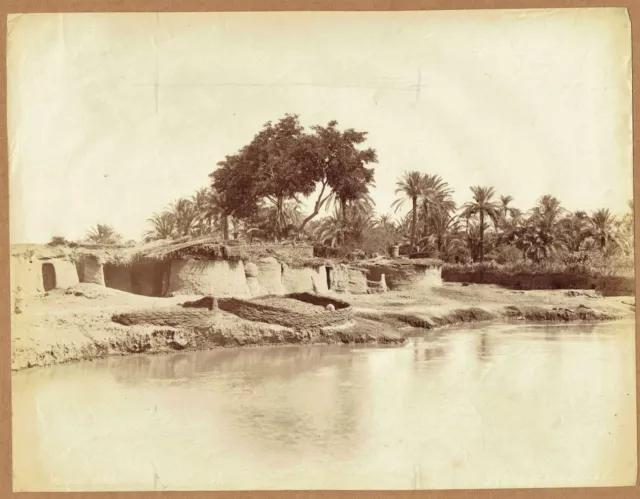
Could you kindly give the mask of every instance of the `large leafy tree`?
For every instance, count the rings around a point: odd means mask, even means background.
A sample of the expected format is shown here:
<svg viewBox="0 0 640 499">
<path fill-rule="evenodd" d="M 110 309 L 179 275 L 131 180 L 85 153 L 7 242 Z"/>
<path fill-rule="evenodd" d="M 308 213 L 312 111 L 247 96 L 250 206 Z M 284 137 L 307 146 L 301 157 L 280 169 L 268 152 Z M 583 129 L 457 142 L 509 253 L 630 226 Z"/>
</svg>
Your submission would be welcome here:
<svg viewBox="0 0 640 499">
<path fill-rule="evenodd" d="M 298 202 L 301 197 L 307 197 L 319 188 L 318 197 L 314 204 L 313 212 L 299 222 L 298 229 L 302 232 L 306 224 L 317 215 L 331 197 L 337 198 L 344 207 L 368 192 L 368 186 L 373 182 L 373 170 L 365 165 L 377 161 L 374 149 L 359 150 L 356 146 L 365 141 L 366 133 L 351 130 L 339 131 L 334 120 L 325 127 L 315 126 L 312 133 L 306 133 L 300 124 L 297 115 L 287 115 L 275 123 L 269 122 L 258 132 L 251 142 L 235 154 L 218 163 L 219 168 L 211 174 L 212 186 L 216 191 L 224 193 L 223 208 L 226 215 L 242 219 L 255 216 L 264 201 L 271 203 L 277 215 L 273 218 L 275 238 L 281 237 L 288 228 L 284 206 L 290 201 Z"/>
<path fill-rule="evenodd" d="M 304 157 L 308 174 L 314 179 L 318 192 L 312 211 L 301 223 L 300 230 L 304 230 L 307 223 L 319 214 L 324 205 L 331 199 L 337 199 L 344 206 L 350 202 L 355 201 L 368 193 L 368 186 L 372 185 L 374 174 L 373 169 L 367 166 L 377 162 L 376 150 L 370 148 L 361 149 L 358 147 L 365 142 L 367 137 L 367 132 L 359 132 L 351 128 L 342 131 L 338 129 L 338 121 L 332 120 L 325 126 L 318 125 L 311 127 L 313 133 L 305 135 L 301 140 L 300 155 Z M 343 211 L 343 217 L 348 215 Z"/>
<path fill-rule="evenodd" d="M 480 262 L 484 260 L 484 238 L 487 220 L 491 220 L 495 224 L 500 216 L 501 210 L 500 204 L 494 201 L 495 189 L 491 187 L 474 186 L 470 188 L 472 192 L 472 201 L 468 202 L 463 205 L 463 216 L 468 220 L 474 217 L 478 217 L 479 255 Z"/>
</svg>

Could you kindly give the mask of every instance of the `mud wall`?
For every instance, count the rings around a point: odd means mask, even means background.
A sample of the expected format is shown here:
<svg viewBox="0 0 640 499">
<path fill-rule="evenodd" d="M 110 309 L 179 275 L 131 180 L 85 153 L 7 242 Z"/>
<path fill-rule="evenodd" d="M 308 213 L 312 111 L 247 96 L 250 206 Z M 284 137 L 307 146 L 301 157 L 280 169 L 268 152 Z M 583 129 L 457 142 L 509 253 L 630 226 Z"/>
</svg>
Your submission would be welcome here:
<svg viewBox="0 0 640 499">
<path fill-rule="evenodd" d="M 568 274 L 554 273 L 540 274 L 520 272 L 516 273 L 510 273 L 498 270 L 469 270 L 445 267 L 442 273 L 442 280 L 449 282 L 455 282 L 485 284 L 492 284 L 520 290 L 553 289 L 594 289 L 599 291 L 605 296 L 629 296 L 635 294 L 635 279 L 626 277 L 595 277 L 582 274 Z"/>
<path fill-rule="evenodd" d="M 384 275 L 388 289 L 393 290 L 406 290 L 421 286 L 428 287 L 442 286 L 441 268 L 436 266 L 430 267 L 414 264 L 404 263 L 402 264 L 380 264 L 372 265 L 367 267 L 367 277 L 369 281 L 378 282 L 381 280 L 381 276 Z"/>
<path fill-rule="evenodd" d="M 282 278 L 282 266 L 274 257 L 266 257 L 256 262 L 258 273 L 257 279 L 260 287 L 261 294 L 266 294 L 281 295 L 286 293 Z"/>
<path fill-rule="evenodd" d="M 312 276 L 313 270 L 306 268 L 293 268 L 285 265 L 282 275 L 282 279 L 283 285 L 287 293 L 300 293 L 313 291 L 314 282 Z"/>
<path fill-rule="evenodd" d="M 181 295 L 210 295 L 218 297 L 249 297 L 251 293 L 245 275 L 244 264 L 240 261 L 191 261 L 173 260 L 171 264 L 168 289 L 166 294 L 170 296 Z"/>
<path fill-rule="evenodd" d="M 323 294 L 328 292 L 327 275 L 326 267 L 323 265 L 313 269 L 308 269 L 311 273 L 313 284 L 313 289 L 316 293 Z"/>
<path fill-rule="evenodd" d="M 10 279 L 11 291 L 15 292 L 19 286 L 25 295 L 27 295 L 45 292 L 44 285 L 43 266 L 47 264 L 50 287 L 60 288 L 64 289 L 79 284 L 79 278 L 78 273 L 74 263 L 68 260 L 56 259 L 47 260 L 31 259 L 23 257 L 11 257 L 10 268 Z"/>
<path fill-rule="evenodd" d="M 103 268 L 104 280 L 106 287 L 112 288 L 128 292 L 132 292 L 132 270 L 130 266 L 110 264 L 105 264 Z"/>
<path fill-rule="evenodd" d="M 10 279 L 11 291 L 15 293 L 19 287 L 25 295 L 34 294 L 44 292 L 42 272 L 42 262 L 35 259 L 31 260 L 25 257 L 18 257 L 12 256 L 10 264 Z"/>
<path fill-rule="evenodd" d="M 347 265 L 341 264 L 333 266 L 330 270 L 331 290 L 338 292 L 360 294 L 367 294 L 367 281 L 366 272 L 360 269 L 352 268 Z"/>
<path fill-rule="evenodd" d="M 98 285 L 105 286 L 103 264 L 94 258 L 86 258 L 83 263 L 83 282 L 96 284 Z"/>
<path fill-rule="evenodd" d="M 259 270 L 256 264 L 252 262 L 248 262 L 244 264 L 245 275 L 251 296 L 261 296 L 266 294 L 264 289 L 261 284 L 258 278 L 259 274 Z"/>
<path fill-rule="evenodd" d="M 423 268 L 418 272 L 420 278 L 416 284 L 427 287 L 437 287 L 442 286 L 443 282 L 442 277 L 442 273 L 441 268 L 431 267 Z"/>
<path fill-rule="evenodd" d="M 73 262 L 66 260 L 51 260 L 47 262 L 52 264 L 55 272 L 56 282 L 56 288 L 60 288 L 65 289 L 79 284 L 79 276 L 75 265 Z"/>
<path fill-rule="evenodd" d="M 158 297 L 165 296 L 168 288 L 170 267 L 170 261 L 161 261 L 159 262 L 138 262 L 133 265 L 131 270 L 132 292 L 139 295 Z"/>
</svg>

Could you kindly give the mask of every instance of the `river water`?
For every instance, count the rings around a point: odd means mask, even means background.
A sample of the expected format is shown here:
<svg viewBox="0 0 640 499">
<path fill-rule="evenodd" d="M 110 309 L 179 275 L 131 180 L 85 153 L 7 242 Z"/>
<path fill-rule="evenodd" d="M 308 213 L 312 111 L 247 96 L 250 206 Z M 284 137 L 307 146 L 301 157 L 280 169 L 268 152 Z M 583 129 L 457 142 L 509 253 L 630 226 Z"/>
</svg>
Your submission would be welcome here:
<svg viewBox="0 0 640 499">
<path fill-rule="evenodd" d="M 635 481 L 636 456 L 634 324 L 547 326 L 494 324 L 431 332 L 396 348 L 324 346 L 230 349 L 166 355 L 112 358 L 22 371 L 13 375 L 14 490 L 393 489 L 617 485 Z"/>
</svg>

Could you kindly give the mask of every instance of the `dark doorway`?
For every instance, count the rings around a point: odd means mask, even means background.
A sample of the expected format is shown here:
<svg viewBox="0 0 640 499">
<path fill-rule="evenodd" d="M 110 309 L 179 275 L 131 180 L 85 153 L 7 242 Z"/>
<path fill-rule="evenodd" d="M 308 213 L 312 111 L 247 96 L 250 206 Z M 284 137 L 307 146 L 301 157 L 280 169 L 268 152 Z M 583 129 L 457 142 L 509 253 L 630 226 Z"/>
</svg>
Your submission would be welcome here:
<svg viewBox="0 0 640 499">
<path fill-rule="evenodd" d="M 326 273 L 327 289 L 330 290 L 331 288 L 331 269 L 330 267 L 326 267 Z"/>
<path fill-rule="evenodd" d="M 43 263 L 42 266 L 43 285 L 45 292 L 54 289 L 56 286 L 56 280 L 55 269 L 52 263 Z"/>
</svg>

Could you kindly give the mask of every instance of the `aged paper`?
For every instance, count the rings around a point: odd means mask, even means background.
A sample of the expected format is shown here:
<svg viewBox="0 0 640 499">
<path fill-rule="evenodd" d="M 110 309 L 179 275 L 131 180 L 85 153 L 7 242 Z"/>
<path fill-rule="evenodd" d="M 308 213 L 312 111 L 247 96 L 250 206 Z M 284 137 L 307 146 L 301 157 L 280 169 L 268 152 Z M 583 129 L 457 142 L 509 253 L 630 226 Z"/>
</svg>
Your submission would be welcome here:
<svg viewBox="0 0 640 499">
<path fill-rule="evenodd" d="M 510 10 L 506 11 L 12 14 L 7 19 L 8 112 L 10 195 L 14 491 L 377 489 L 455 489 L 634 485 L 636 480 L 635 304 L 630 21 L 625 9 Z"/>
</svg>

